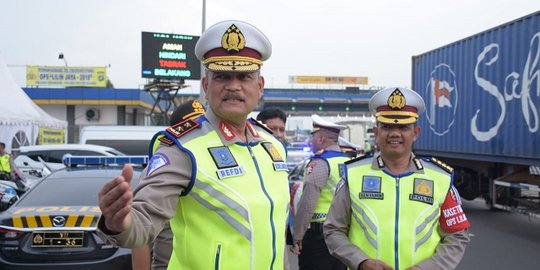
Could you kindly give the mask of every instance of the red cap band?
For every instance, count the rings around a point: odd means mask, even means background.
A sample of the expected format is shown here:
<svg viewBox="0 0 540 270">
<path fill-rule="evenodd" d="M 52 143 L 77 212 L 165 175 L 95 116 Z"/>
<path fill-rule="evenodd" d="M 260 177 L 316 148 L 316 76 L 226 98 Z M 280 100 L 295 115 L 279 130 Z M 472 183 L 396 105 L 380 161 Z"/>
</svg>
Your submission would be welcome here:
<svg viewBox="0 0 540 270">
<path fill-rule="evenodd" d="M 204 59 L 207 59 L 213 57 L 229 56 L 233 55 L 238 56 L 248 57 L 260 60 L 261 58 L 261 54 L 257 52 L 257 51 L 250 48 L 245 48 L 237 52 L 233 51 L 234 52 L 230 52 L 222 48 L 216 48 L 209 51 L 205 54 L 204 55 Z"/>
<path fill-rule="evenodd" d="M 386 111 L 404 111 L 418 113 L 417 108 L 413 107 L 414 106 L 407 106 L 407 105 L 403 108 L 398 110 L 394 109 L 393 109 L 387 105 L 384 105 L 377 107 L 377 112 Z"/>
</svg>

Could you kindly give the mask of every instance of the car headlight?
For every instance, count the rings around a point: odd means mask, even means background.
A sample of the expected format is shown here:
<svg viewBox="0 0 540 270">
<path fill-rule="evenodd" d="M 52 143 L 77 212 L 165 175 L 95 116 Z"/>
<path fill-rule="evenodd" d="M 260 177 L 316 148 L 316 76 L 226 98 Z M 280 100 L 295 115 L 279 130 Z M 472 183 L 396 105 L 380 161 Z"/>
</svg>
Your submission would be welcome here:
<svg viewBox="0 0 540 270">
<path fill-rule="evenodd" d="M 24 233 L 25 232 L 10 229 L 2 228 L 0 228 L 0 240 L 13 240 L 17 239 L 23 235 Z"/>
</svg>

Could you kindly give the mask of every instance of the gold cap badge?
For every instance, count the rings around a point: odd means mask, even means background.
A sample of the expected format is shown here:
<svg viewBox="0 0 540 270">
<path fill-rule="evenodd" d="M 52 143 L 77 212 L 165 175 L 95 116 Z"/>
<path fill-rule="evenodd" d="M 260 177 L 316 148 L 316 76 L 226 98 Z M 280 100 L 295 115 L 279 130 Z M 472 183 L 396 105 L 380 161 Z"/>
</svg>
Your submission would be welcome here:
<svg viewBox="0 0 540 270">
<path fill-rule="evenodd" d="M 237 52 L 245 48 L 245 38 L 244 36 L 238 27 L 234 24 L 232 24 L 226 31 L 223 35 L 221 40 L 221 44 L 224 49 L 228 51 L 235 51 Z"/>
<path fill-rule="evenodd" d="M 404 108 L 406 104 L 406 100 L 402 92 L 397 88 L 396 88 L 389 97 L 387 101 L 388 106 L 393 109 L 397 109 L 400 110 Z"/>
</svg>

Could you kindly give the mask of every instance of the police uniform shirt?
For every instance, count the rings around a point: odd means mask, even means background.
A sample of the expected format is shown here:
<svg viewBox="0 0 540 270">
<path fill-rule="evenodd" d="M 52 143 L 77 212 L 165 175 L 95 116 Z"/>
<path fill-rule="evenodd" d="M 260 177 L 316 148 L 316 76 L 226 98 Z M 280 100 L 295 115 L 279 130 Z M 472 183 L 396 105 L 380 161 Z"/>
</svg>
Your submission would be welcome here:
<svg viewBox="0 0 540 270">
<path fill-rule="evenodd" d="M 330 173 L 330 169 L 327 162 L 319 158 L 315 158 L 306 167 L 307 172 L 303 184 L 302 196 L 295 211 L 294 222 L 294 236 L 295 240 L 302 240 L 305 233 L 309 227 L 312 216 L 317 206 L 321 191 L 326 185 Z M 338 145 L 332 145 L 324 149 L 330 151 L 342 151 Z"/>
<path fill-rule="evenodd" d="M 330 210 L 324 225 L 324 233 L 326 243 L 333 255 L 347 265 L 350 269 L 357 269 L 361 262 L 370 258 L 348 239 L 348 233 L 351 216 L 351 204 L 348 184 L 343 183 L 339 183 Z M 417 264 L 422 270 L 455 269 L 458 263 L 460 262 L 466 246 L 470 239 L 467 229 L 452 233 L 448 233 L 441 229 L 438 230 L 444 240 L 437 246 L 436 253 L 428 259 Z M 411 154 L 411 158 L 409 162 L 409 171 L 414 173 L 421 172 L 414 164 L 413 159 L 415 155 Z M 375 156 L 372 160 L 372 168 L 376 170 L 380 169 Z"/>
<path fill-rule="evenodd" d="M 167 268 L 172 251 L 172 247 L 173 235 L 170 226 L 169 222 L 167 222 L 162 230 L 153 243 L 152 248 L 153 251 L 152 256 L 152 270 L 166 270 Z"/>
<path fill-rule="evenodd" d="M 161 154 L 166 156 L 169 160 L 169 164 L 161 167 L 147 175 L 147 168 L 142 172 L 140 183 L 134 191 L 133 203 L 131 212 L 133 221 L 131 227 L 119 234 L 112 236 L 120 245 L 130 247 L 138 247 L 153 241 L 165 225 L 174 215 L 181 194 L 186 188 L 190 181 L 192 170 L 191 160 L 186 152 L 181 151 L 174 145 L 170 146 L 162 144 L 156 150 L 155 154 Z M 227 146 L 239 142 L 245 142 L 236 137 L 226 140 L 224 136 L 219 130 L 219 124 L 221 121 L 210 108 L 205 112 L 205 116 L 214 130 L 218 133 L 223 144 Z M 252 142 L 261 141 L 263 137 L 254 137 L 246 126 L 246 133 L 247 141 Z"/>
</svg>

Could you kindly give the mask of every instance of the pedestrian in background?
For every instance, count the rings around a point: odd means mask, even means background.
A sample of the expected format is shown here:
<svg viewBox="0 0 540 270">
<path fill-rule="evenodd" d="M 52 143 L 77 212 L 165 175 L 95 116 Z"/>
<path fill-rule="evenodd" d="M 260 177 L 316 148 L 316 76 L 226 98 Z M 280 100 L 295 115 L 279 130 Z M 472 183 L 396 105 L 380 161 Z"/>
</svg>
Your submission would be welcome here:
<svg viewBox="0 0 540 270">
<path fill-rule="evenodd" d="M 280 108 L 276 107 L 264 108 L 257 116 L 256 119 L 260 121 L 266 125 L 274 134 L 278 138 L 287 145 L 288 143 L 286 137 L 286 123 L 287 117 L 285 113 Z"/>
<path fill-rule="evenodd" d="M 420 127 L 415 123 L 424 110 L 425 106 L 422 97 L 412 90 L 404 88 L 387 88 L 376 93 L 369 101 L 369 108 L 376 118 L 377 123 L 373 130 L 381 153 L 372 157 L 362 157 L 346 162 L 344 178 L 339 184 L 324 227 L 325 239 L 331 253 L 342 261 L 351 269 L 372 270 L 376 269 L 417 270 L 455 269 L 463 257 L 466 246 L 469 241 L 468 229 L 470 225 L 462 209 L 459 196 L 452 184 L 452 169 L 436 159 L 418 159 L 412 152 L 412 146 L 420 134 Z"/>
<path fill-rule="evenodd" d="M 314 154 L 306 168 L 302 193 L 299 203 L 295 208 L 294 223 L 294 247 L 293 252 L 299 256 L 299 270 L 340 270 L 346 268 L 344 264 L 330 254 L 324 240 L 323 227 L 336 187 L 340 179 L 339 165 L 350 159 L 348 155 L 341 151 L 338 141 L 340 132 L 347 127 L 324 120 L 319 115 L 312 115 L 313 129 L 311 133 L 310 145 Z"/>
<path fill-rule="evenodd" d="M 139 184 L 133 194 L 129 187 L 133 169 L 127 165 L 122 174 L 105 185 L 99 193 L 99 203 L 102 214 L 99 225 L 100 230 L 121 246 L 136 247 L 152 242 L 166 222 L 170 222 L 174 237 L 174 243 L 168 269 L 284 269 L 285 231 L 289 199 L 285 150 L 282 144 L 258 122 L 247 119 L 263 95 L 264 79 L 260 74 L 260 67 L 271 54 L 271 44 L 264 34 L 254 26 L 241 21 L 224 21 L 211 26 L 200 36 L 195 48 L 195 54 L 205 67 L 202 85 L 208 105 L 206 113 L 195 120 L 188 119 L 173 128 L 169 127 L 156 138 L 161 142 L 143 174 Z"/>
</svg>

